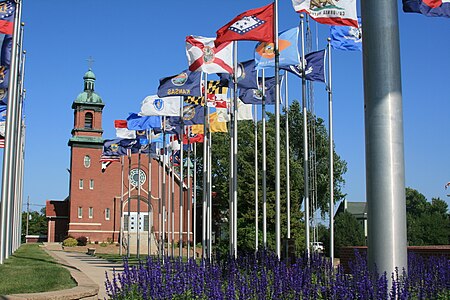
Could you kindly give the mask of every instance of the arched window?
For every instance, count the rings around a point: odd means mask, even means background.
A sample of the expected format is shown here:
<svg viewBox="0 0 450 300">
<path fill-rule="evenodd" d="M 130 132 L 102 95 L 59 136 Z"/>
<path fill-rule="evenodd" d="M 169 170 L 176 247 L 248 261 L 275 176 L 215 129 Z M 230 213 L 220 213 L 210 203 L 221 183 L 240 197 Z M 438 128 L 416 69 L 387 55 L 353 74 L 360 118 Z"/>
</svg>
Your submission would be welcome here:
<svg viewBox="0 0 450 300">
<path fill-rule="evenodd" d="M 85 115 L 85 125 L 84 127 L 88 129 L 92 129 L 93 123 L 93 117 L 92 113 L 88 112 Z"/>
</svg>

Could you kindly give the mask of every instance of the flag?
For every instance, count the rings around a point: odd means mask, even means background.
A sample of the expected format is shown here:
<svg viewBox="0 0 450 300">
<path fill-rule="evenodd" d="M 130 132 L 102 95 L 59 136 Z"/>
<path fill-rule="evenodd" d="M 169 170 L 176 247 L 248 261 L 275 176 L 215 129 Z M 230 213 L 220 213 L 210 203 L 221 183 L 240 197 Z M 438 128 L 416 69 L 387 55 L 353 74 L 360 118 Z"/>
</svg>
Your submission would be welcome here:
<svg viewBox="0 0 450 300">
<path fill-rule="evenodd" d="M 203 134 L 199 134 L 193 133 L 192 132 L 184 135 L 183 144 L 194 143 L 202 143 L 204 138 L 204 136 Z"/>
<path fill-rule="evenodd" d="M 325 69 L 324 65 L 325 61 L 325 56 L 326 50 L 319 50 L 321 51 L 312 52 L 306 55 L 305 56 L 306 65 L 305 74 L 305 80 L 325 82 Z M 302 69 L 301 65 L 292 65 L 287 67 L 281 67 L 284 69 L 302 78 Z"/>
<path fill-rule="evenodd" d="M 270 42 L 274 41 L 273 29 L 274 9 L 274 3 L 258 8 L 249 10 L 239 15 L 222 27 L 216 32 L 217 36 L 215 43 L 216 46 L 229 41 L 246 40 L 253 40 L 266 42 Z"/>
<path fill-rule="evenodd" d="M 1 49 L 0 56 L 0 62 L 1 66 L 4 66 L 9 68 L 11 59 L 12 41 L 12 35 L 6 34 L 0 34 L 0 45 Z"/>
<path fill-rule="evenodd" d="M 406 12 L 419 13 L 431 17 L 450 17 L 450 0 L 403 0 L 403 11 Z"/>
<path fill-rule="evenodd" d="M 291 0 L 295 11 L 299 13 L 304 12 L 310 15 L 312 19 L 313 19 L 319 23 L 333 25 L 342 25 L 358 27 L 357 17 L 356 0 Z"/>
<path fill-rule="evenodd" d="M 295 27 L 284 31 L 279 34 L 279 66 L 283 66 L 300 64 L 300 56 L 298 50 L 298 40 L 299 28 Z M 256 45 L 255 52 L 255 57 L 256 69 L 262 69 L 275 66 L 275 51 L 273 42 L 261 42 Z"/>
<path fill-rule="evenodd" d="M 220 122 L 229 122 L 230 120 L 230 114 L 228 110 L 228 108 L 224 107 L 226 108 L 216 108 L 217 116 L 217 121 Z"/>
<path fill-rule="evenodd" d="M 146 97 L 141 104 L 141 110 L 139 115 L 144 116 L 180 116 L 180 103 L 181 99 L 179 96 L 165 97 L 160 98 L 156 95 L 152 95 Z"/>
<path fill-rule="evenodd" d="M 217 112 L 215 112 L 209 115 L 210 127 L 210 132 L 228 132 L 227 127 L 227 123 L 225 122 L 219 122 L 218 119 Z M 203 135 L 204 133 L 204 125 L 202 124 L 200 125 L 192 125 L 191 129 L 191 133 L 194 134 L 199 134 Z"/>
<path fill-rule="evenodd" d="M 0 105 L 0 121 L 5 121 L 6 119 L 6 115 L 7 113 L 6 108 L 7 110 L 7 105 Z"/>
<path fill-rule="evenodd" d="M 186 104 L 199 105 L 204 106 L 204 97 L 200 97 L 186 96 L 188 97 L 184 97 L 184 101 Z"/>
<path fill-rule="evenodd" d="M 127 128 L 131 130 L 143 130 L 155 128 L 161 128 L 161 118 L 158 116 L 141 116 L 135 113 L 130 113 L 127 119 Z"/>
<path fill-rule="evenodd" d="M 211 107 L 216 106 L 216 102 L 221 101 L 227 101 L 228 85 L 228 81 L 222 80 L 216 80 L 214 81 L 208 81 L 207 86 L 207 105 Z M 204 101 L 204 97 L 202 96 L 198 97 L 188 96 L 184 98 L 184 102 L 188 104 L 199 105 L 203 106 L 205 102 Z"/>
<path fill-rule="evenodd" d="M 258 88 L 257 80 L 257 72 L 255 66 L 255 60 L 251 59 L 243 62 L 238 63 L 237 68 L 237 80 L 238 88 L 250 89 L 254 88 Z M 229 87 L 233 87 L 234 84 L 231 78 L 231 74 L 220 73 L 218 75 L 222 82 L 229 82 Z"/>
<path fill-rule="evenodd" d="M 237 102 L 237 119 L 238 121 L 243 120 L 253 120 L 253 115 L 252 111 L 253 105 L 243 103 L 238 97 Z"/>
<path fill-rule="evenodd" d="M 113 163 L 114 162 L 119 162 L 120 160 L 120 156 L 114 156 L 102 155 L 100 159 L 100 161 L 102 164 L 102 173 L 104 173 L 109 165 Z"/>
<path fill-rule="evenodd" d="M 358 18 L 358 28 L 353 27 L 349 26 L 330 26 L 331 46 L 334 49 L 354 51 L 362 51 L 362 28 L 360 18 Z"/>
<path fill-rule="evenodd" d="M 203 124 L 204 122 L 204 107 L 203 107 L 199 105 L 187 105 L 183 107 L 183 117 L 184 125 Z M 170 124 L 174 126 L 180 126 L 181 122 L 181 118 L 179 117 L 170 117 L 167 119 Z"/>
<path fill-rule="evenodd" d="M 117 138 L 134 139 L 136 138 L 136 135 L 134 130 L 129 130 L 127 127 L 127 120 L 116 120 L 115 119 L 114 124 L 116 131 L 116 136 Z"/>
<path fill-rule="evenodd" d="M 7 1 L 0 2 L 0 33 L 12 35 L 14 27 L 14 17 L 16 6 L 15 2 L 11 0 L 7 0 Z"/>
<path fill-rule="evenodd" d="M 109 156 L 120 156 L 127 155 L 127 149 L 129 149 L 134 148 L 132 147 L 139 143 L 136 139 L 115 139 L 111 140 L 105 140 L 104 142 L 102 155 Z"/>
<path fill-rule="evenodd" d="M 239 96 L 243 103 L 248 104 L 257 104 L 262 105 L 262 98 L 263 94 L 262 87 L 256 89 L 241 89 Z M 265 104 L 271 105 L 275 103 L 276 98 L 275 97 L 275 77 L 271 77 L 269 78 L 265 78 L 265 84 L 264 82 L 265 92 Z M 259 82 L 262 82 L 262 78 L 259 78 Z"/>
<path fill-rule="evenodd" d="M 175 150 L 177 151 L 173 151 L 172 155 L 170 157 L 170 161 L 173 165 L 174 166 L 180 166 L 180 150 Z"/>
<path fill-rule="evenodd" d="M 232 65 L 233 65 L 232 55 L 233 51 L 233 43 L 224 43 L 215 48 L 214 43 L 215 38 L 209 38 L 198 36 L 186 36 L 186 53 L 188 60 L 190 71 L 201 71 L 208 74 L 219 73 L 233 73 Z"/>
<path fill-rule="evenodd" d="M 159 85 L 157 94 L 159 97 L 174 96 L 201 96 L 201 89 L 200 85 L 201 79 L 201 72 L 192 72 L 188 70 L 184 70 L 179 74 L 163 78 L 159 80 L 160 84 Z"/>
</svg>

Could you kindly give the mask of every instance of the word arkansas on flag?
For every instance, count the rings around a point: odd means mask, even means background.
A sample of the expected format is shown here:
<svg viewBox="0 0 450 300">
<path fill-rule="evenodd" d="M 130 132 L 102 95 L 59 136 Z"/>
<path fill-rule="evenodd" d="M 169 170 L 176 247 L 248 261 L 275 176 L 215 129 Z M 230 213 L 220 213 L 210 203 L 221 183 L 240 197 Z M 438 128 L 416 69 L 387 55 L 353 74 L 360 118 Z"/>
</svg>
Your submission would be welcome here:
<svg viewBox="0 0 450 300">
<path fill-rule="evenodd" d="M 208 74 L 219 73 L 233 73 L 232 63 L 233 64 L 232 56 L 233 50 L 233 46 L 231 42 L 224 43 L 215 48 L 214 44 L 215 38 L 209 38 L 198 36 L 186 36 L 186 53 L 188 60 L 190 71 L 201 71 Z"/>
</svg>

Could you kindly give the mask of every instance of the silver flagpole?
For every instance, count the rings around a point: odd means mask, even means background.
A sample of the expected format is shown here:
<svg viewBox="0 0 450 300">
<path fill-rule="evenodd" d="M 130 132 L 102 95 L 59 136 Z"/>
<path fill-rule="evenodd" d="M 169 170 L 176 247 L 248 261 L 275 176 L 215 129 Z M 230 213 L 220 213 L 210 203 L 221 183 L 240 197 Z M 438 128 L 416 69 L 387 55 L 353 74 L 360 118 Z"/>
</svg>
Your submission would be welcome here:
<svg viewBox="0 0 450 300">
<path fill-rule="evenodd" d="M 262 68 L 262 94 L 263 96 L 261 109 L 262 107 L 262 181 L 263 203 L 263 240 L 264 250 L 267 250 L 267 195 L 266 182 L 267 178 L 266 165 L 267 165 L 266 160 L 266 121 L 265 98 L 265 72 Z"/>
<path fill-rule="evenodd" d="M 183 149 L 184 128 L 184 124 L 183 101 L 184 103 L 183 97 L 180 97 L 180 103 L 181 129 L 179 142 L 180 144 L 180 174 L 179 197 L 179 255 L 181 260 L 182 255 L 183 245 L 183 209 L 184 195 L 183 188 L 184 184 L 183 161 L 184 156 L 183 154 L 184 150 Z"/>
<path fill-rule="evenodd" d="M 208 243 L 208 257 L 211 262 L 212 256 L 212 168 L 212 148 L 211 150 L 212 144 L 212 138 L 211 133 L 210 126 L 208 126 L 209 130 L 208 131 L 208 137 L 209 135 L 208 142 L 208 176 L 207 174 L 208 180 L 207 184 L 208 188 L 208 219 L 207 217 L 208 224 L 207 229 L 208 227 L 208 239 L 207 237 Z M 209 111 L 210 109 L 208 106 L 208 114 L 209 116 Z"/>
<path fill-rule="evenodd" d="M 258 208 L 258 175 L 258 133 L 257 112 L 257 105 L 255 104 L 253 105 L 254 111 L 254 148 L 255 158 L 254 162 L 255 166 L 255 252 L 259 251 L 258 250 L 259 240 L 259 230 L 258 217 L 259 213 Z"/>
<path fill-rule="evenodd" d="M 191 194 L 191 178 L 190 174 L 191 170 L 190 165 L 191 161 L 190 158 L 191 154 L 190 133 L 191 128 L 189 125 L 188 129 L 187 142 L 188 140 L 187 146 L 188 144 L 187 163 L 187 196 L 187 259 L 189 260 L 190 256 L 191 236 L 191 203 L 192 199 Z M 182 140 L 182 147 L 184 144 L 184 140 Z"/>
<path fill-rule="evenodd" d="M 159 241 L 158 246 L 159 256 L 162 257 L 164 256 L 162 245 L 162 224 L 163 220 L 162 211 L 162 178 L 161 149 L 158 149 L 159 153 L 158 154 L 158 237 Z M 164 125 L 163 125 L 163 131 L 164 129 Z M 164 148 L 162 148 L 163 150 L 164 152 Z"/>
<path fill-rule="evenodd" d="M 148 202 L 147 206 L 148 220 L 148 239 L 147 243 L 148 243 L 147 247 L 148 251 L 148 256 L 152 255 L 151 248 L 151 241 L 153 233 L 152 231 L 153 225 L 153 211 L 151 203 L 152 199 L 152 160 L 151 156 L 152 134 L 150 129 L 147 133 L 149 142 L 148 163 Z"/>
<path fill-rule="evenodd" d="M 119 246 L 120 244 L 119 251 L 119 255 L 122 256 L 123 254 L 123 228 L 124 224 L 123 217 L 123 204 L 124 184 L 124 157 L 122 156 L 120 157 L 121 161 L 121 186 L 120 205 L 120 219 L 119 238 Z"/>
<path fill-rule="evenodd" d="M 127 194 L 128 198 L 127 200 L 128 208 L 128 224 L 127 229 L 128 227 L 127 236 L 127 256 L 129 259 L 130 255 L 130 243 L 131 233 L 130 235 L 131 229 L 131 222 L 130 218 L 131 212 L 131 179 L 130 175 L 131 169 L 131 149 L 127 149 L 128 165 L 128 190 Z"/>
<path fill-rule="evenodd" d="M 138 154 L 138 177 L 137 182 L 138 186 L 137 205 L 137 233 L 136 237 L 137 243 L 137 251 L 136 251 L 138 261 L 140 258 L 140 247 L 141 219 L 140 205 L 141 197 L 141 186 L 140 181 L 141 161 L 141 149 L 139 149 Z"/>
<path fill-rule="evenodd" d="M 170 201 L 167 201 L 167 209 L 168 213 L 167 216 L 168 238 L 168 242 L 169 240 L 169 235 L 170 237 L 170 254 L 173 258 L 174 257 L 175 247 L 174 240 L 175 242 L 175 235 L 174 231 L 175 225 L 175 213 L 174 209 L 175 205 L 175 199 L 174 201 L 175 191 L 174 187 L 175 185 L 175 177 L 173 161 L 173 148 L 172 150 L 172 159 L 170 162 L 170 168 L 171 172 L 169 172 L 169 176 L 168 191 L 170 191 Z"/>
<path fill-rule="evenodd" d="M 304 41 L 304 23 L 303 19 L 304 15 L 302 14 L 300 15 L 301 21 L 301 47 L 302 55 L 301 53 L 302 61 L 302 96 L 303 118 L 303 142 L 304 174 L 304 205 L 305 209 L 306 243 L 306 250 L 308 257 L 310 253 L 310 230 L 309 203 L 309 179 L 308 146 L 307 123 L 306 90 L 305 68 L 306 66 L 305 56 Z"/>
<path fill-rule="evenodd" d="M 288 78 L 287 71 L 284 72 L 285 78 L 285 114 L 286 122 L 285 126 L 286 136 L 286 196 L 287 218 L 287 238 L 290 239 L 291 237 L 291 230 L 290 201 L 290 151 L 289 144 L 290 146 L 289 137 L 289 106 L 288 104 L 289 100 L 288 93 Z"/>
<path fill-rule="evenodd" d="M 279 74 L 279 62 L 278 39 L 278 0 L 275 0 L 274 11 L 274 33 L 275 63 L 275 91 L 276 95 L 275 106 L 275 138 L 276 142 L 275 161 L 275 190 L 276 212 L 276 252 L 279 259 L 281 258 L 281 241 L 280 218 L 280 97 Z"/>
<path fill-rule="evenodd" d="M 233 175 L 233 200 L 234 210 L 233 208 L 234 215 L 233 222 L 234 222 L 233 226 L 234 234 L 233 232 L 234 242 L 234 257 L 237 258 L 237 220 L 238 216 L 237 207 L 238 198 L 237 191 L 237 187 L 238 183 L 237 178 L 237 163 L 238 141 L 237 143 L 238 135 L 237 108 L 237 72 L 237 64 L 238 66 L 237 57 L 237 52 L 238 48 L 237 45 L 237 41 L 233 42 L 234 62 L 234 79 L 235 79 L 233 83 L 234 87 L 233 92 L 233 111 L 232 118 L 231 122 L 233 122 Z"/>
<path fill-rule="evenodd" d="M 330 258 L 332 265 L 334 262 L 334 160 L 333 137 L 333 124 L 332 101 L 332 74 L 331 49 L 330 38 L 328 38 L 328 84 L 329 124 L 329 158 L 330 164 L 329 177 L 330 183 L 329 187 L 330 191 L 330 237 Z"/>
<path fill-rule="evenodd" d="M 379 273 L 386 271 L 389 275 L 395 268 L 407 270 L 406 207 L 405 191 L 404 148 L 402 96 L 401 77 L 400 50 L 397 1 L 387 0 L 378 1 L 362 1 L 361 13 L 364 26 L 363 45 L 363 57 L 365 112 L 366 177 L 366 190 L 368 209 L 368 259 L 370 268 L 377 267 Z M 384 32 L 389 34 L 379 34 Z"/>
<path fill-rule="evenodd" d="M 14 154 L 16 153 L 14 136 L 18 131 L 18 120 L 17 122 L 19 106 L 17 94 L 17 74 L 18 68 L 17 64 L 18 58 L 18 44 L 20 32 L 19 28 L 21 16 L 21 1 L 16 1 L 16 7 L 14 21 L 14 29 L 12 41 L 11 59 L 10 70 L 10 80 L 8 88 L 8 104 L 5 134 L 5 144 L 3 162 L 1 205 L 0 212 L 0 244 L 0 264 L 3 264 L 4 260 L 8 258 L 10 254 L 11 242 L 11 235 L 10 237 L 12 217 L 11 212 L 13 208 L 14 195 L 14 175 L 15 167 Z"/>
<path fill-rule="evenodd" d="M 194 154 L 193 179 L 193 221 L 194 219 L 193 226 L 193 245 L 194 259 L 198 258 L 197 257 L 196 248 L 197 228 L 197 154 L 196 145 L 195 143 L 194 150 Z"/>
<path fill-rule="evenodd" d="M 162 248 L 163 258 L 164 260 L 165 252 L 165 234 L 166 226 L 165 228 L 167 218 L 166 213 L 166 198 L 168 191 L 166 188 L 166 150 L 167 152 L 166 135 L 165 128 L 167 120 L 165 116 L 164 115 L 164 120 L 163 141 L 163 146 L 162 177 L 162 230 Z"/>
<path fill-rule="evenodd" d="M 206 100 L 207 102 L 207 75 L 205 72 L 204 83 L 204 119 L 204 133 L 203 156 L 203 179 L 202 206 L 202 259 L 208 258 L 206 256 L 206 236 L 207 230 L 206 231 L 207 222 L 206 224 L 207 214 L 207 171 L 208 155 L 207 157 L 208 149 L 208 137 L 207 133 L 208 127 L 208 118 L 209 120 L 207 105 Z"/>
<path fill-rule="evenodd" d="M 235 233 L 234 229 L 235 221 L 234 223 L 235 214 L 234 209 L 235 211 L 234 200 L 234 175 L 235 177 L 234 168 L 234 162 L 235 164 L 234 155 L 234 99 L 230 103 L 230 163 L 229 170 L 230 174 L 229 181 L 229 255 L 234 257 L 235 242 L 234 233 Z M 233 68 L 237 62 L 237 58 L 234 52 L 235 46 L 233 49 Z M 235 71 L 233 74 L 233 91 L 232 93 L 234 97 L 234 90 L 235 88 L 234 83 L 236 80 L 235 75 L 236 77 Z M 232 43 L 237 44 L 237 41 Z"/>
</svg>

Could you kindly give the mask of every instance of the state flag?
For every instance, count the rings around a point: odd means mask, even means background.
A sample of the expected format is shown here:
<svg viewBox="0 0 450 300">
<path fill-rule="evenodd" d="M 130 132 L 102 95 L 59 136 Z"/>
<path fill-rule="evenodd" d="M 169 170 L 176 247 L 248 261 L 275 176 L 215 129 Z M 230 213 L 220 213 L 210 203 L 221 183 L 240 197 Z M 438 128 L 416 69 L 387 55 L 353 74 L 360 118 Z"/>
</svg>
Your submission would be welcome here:
<svg viewBox="0 0 450 300">
<path fill-rule="evenodd" d="M 215 48 L 214 38 L 210 38 L 198 36 L 186 36 L 186 54 L 188 59 L 189 69 L 191 71 L 201 71 L 208 74 L 221 73 L 233 73 L 233 67 L 232 69 L 233 62 L 232 58 L 233 50 L 233 43 L 224 43 Z"/>
<path fill-rule="evenodd" d="M 306 55 L 305 56 L 306 65 L 305 72 L 305 80 L 325 82 L 325 58 L 326 50 L 319 50 L 321 51 L 312 52 Z M 284 69 L 296 75 L 301 78 L 302 76 L 302 65 L 293 65 L 289 66 L 284 66 L 280 69 Z"/>
<path fill-rule="evenodd" d="M 419 13 L 431 17 L 445 17 L 450 18 L 450 0 L 403 0 L 403 11 L 406 12 Z"/>
<path fill-rule="evenodd" d="M 180 111 L 181 99 L 179 96 L 165 97 L 159 97 L 156 95 L 152 95 L 146 97 L 141 104 L 141 110 L 139 115 L 144 116 L 180 116 Z"/>
<path fill-rule="evenodd" d="M 135 130 L 129 130 L 127 127 L 127 120 L 115 120 L 114 122 L 114 126 L 116 130 L 116 136 L 117 138 L 134 139 L 136 138 Z"/>
<path fill-rule="evenodd" d="M 356 0 L 342 0 L 338 1 L 326 0 L 322 1 L 312 0 L 291 0 L 295 11 L 299 13 L 304 12 L 310 15 L 310 17 L 319 23 L 331 25 L 341 25 L 358 27 L 356 3 Z"/>
<path fill-rule="evenodd" d="M 258 88 L 257 77 L 257 71 L 255 67 L 255 60 L 251 59 L 243 62 L 238 63 L 237 70 L 237 82 L 238 88 L 250 89 L 254 89 Z M 233 86 L 233 82 L 230 74 L 218 74 L 222 81 L 229 82 L 229 86 L 231 87 Z"/>
<path fill-rule="evenodd" d="M 187 126 L 197 124 L 203 124 L 204 122 L 204 107 L 203 107 L 199 105 L 187 105 L 183 107 L 183 121 L 185 126 Z M 168 120 L 168 121 L 171 125 L 176 126 L 180 126 L 181 124 L 181 118 L 178 116 L 173 116 L 166 119 Z"/>
<path fill-rule="evenodd" d="M 353 27 L 349 26 L 330 26 L 331 46 L 334 49 L 350 51 L 362 51 L 362 28 L 360 18 L 358 18 L 358 28 Z"/>
<path fill-rule="evenodd" d="M 173 96 L 201 96 L 201 72 L 192 72 L 189 70 L 184 70 L 179 74 L 159 79 L 160 84 L 158 88 L 157 95 L 160 97 Z"/>
<path fill-rule="evenodd" d="M 210 132 L 212 133 L 217 132 L 228 132 L 227 127 L 227 123 L 225 122 L 219 122 L 217 112 L 215 112 L 209 115 L 210 128 Z M 204 134 L 204 125 L 202 124 L 200 125 L 192 125 L 191 128 L 191 133 L 194 134 Z"/>
<path fill-rule="evenodd" d="M 258 8 L 249 10 L 240 14 L 218 30 L 216 31 L 217 37 L 214 44 L 217 46 L 226 42 L 241 40 L 250 40 L 268 42 L 274 41 L 273 29 L 274 11 L 274 3 Z"/>
<path fill-rule="evenodd" d="M 295 65 L 300 63 L 300 57 L 298 49 L 298 38 L 299 30 L 298 26 L 279 33 L 279 66 Z M 255 50 L 255 61 L 256 69 L 262 69 L 272 67 L 274 67 L 275 63 L 275 50 L 273 42 L 261 42 L 256 45 Z"/>
<path fill-rule="evenodd" d="M 241 89 L 239 96 L 243 103 L 248 104 L 254 104 L 261 105 L 263 100 L 263 95 L 262 84 L 261 87 L 257 89 Z M 265 78 L 264 86 L 265 90 L 265 104 L 270 105 L 274 105 L 276 100 L 275 87 L 275 77 L 271 77 L 269 78 Z M 259 82 L 262 83 L 262 78 L 259 78 Z M 283 78 L 280 76 L 280 80 Z"/>
<path fill-rule="evenodd" d="M 131 130 L 145 130 L 155 128 L 161 128 L 161 117 L 159 116 L 141 116 L 135 113 L 130 113 L 127 119 L 127 128 Z"/>
<path fill-rule="evenodd" d="M 9 0 L 5 1 L 0 2 L 0 33 L 12 35 L 13 34 L 14 24 L 14 17 L 16 6 L 16 5 L 15 1 Z"/>
</svg>

